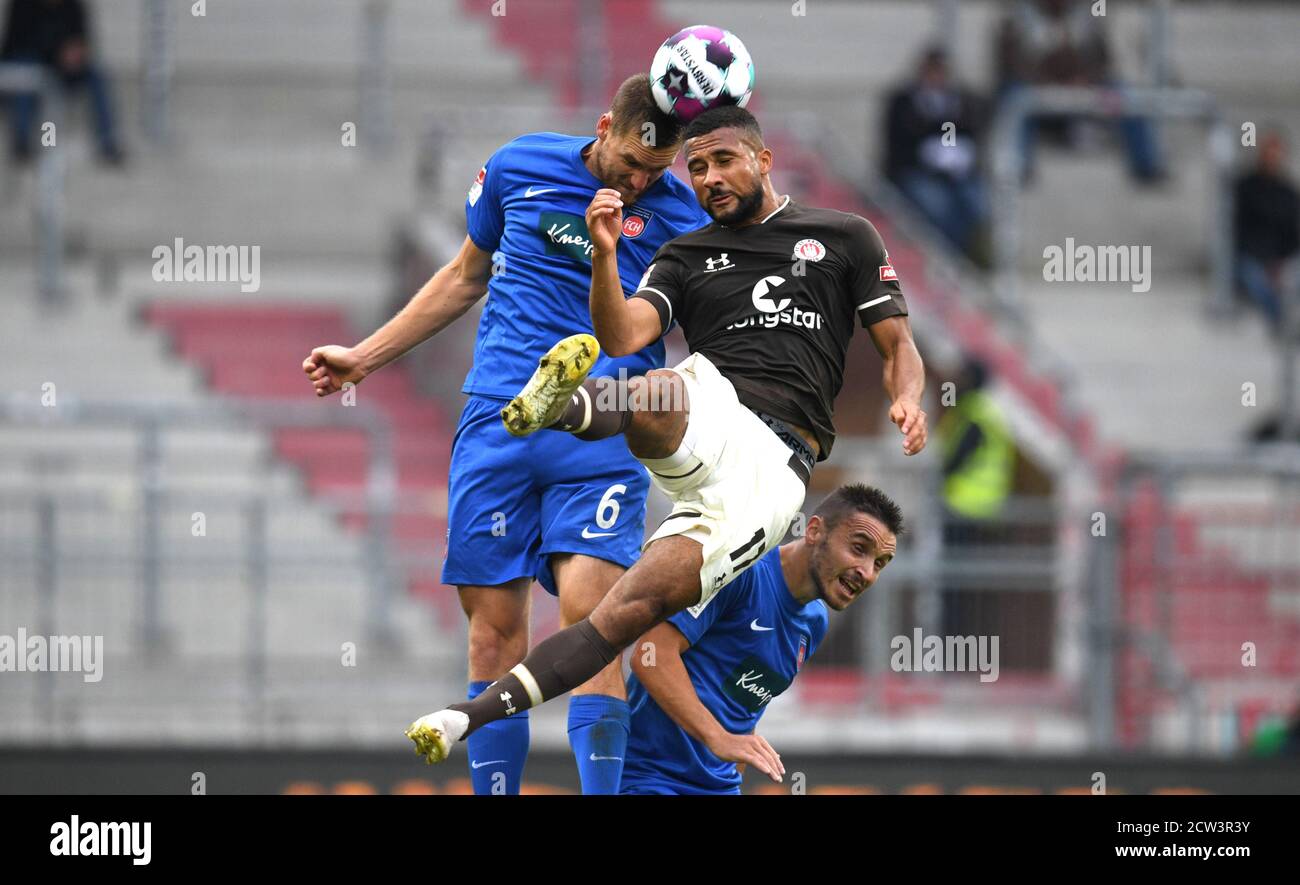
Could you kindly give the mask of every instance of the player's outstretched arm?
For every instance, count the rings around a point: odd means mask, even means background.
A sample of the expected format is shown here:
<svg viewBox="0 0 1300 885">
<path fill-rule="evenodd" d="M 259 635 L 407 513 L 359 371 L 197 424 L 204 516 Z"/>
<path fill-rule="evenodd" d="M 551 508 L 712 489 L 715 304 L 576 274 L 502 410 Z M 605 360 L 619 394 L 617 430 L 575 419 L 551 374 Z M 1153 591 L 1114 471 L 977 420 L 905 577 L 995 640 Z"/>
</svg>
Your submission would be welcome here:
<svg viewBox="0 0 1300 885">
<path fill-rule="evenodd" d="M 913 339 L 907 316 L 893 316 L 872 324 L 869 329 L 872 340 L 883 360 L 883 385 L 891 401 L 890 420 L 897 425 L 904 436 L 903 451 L 908 455 L 915 455 L 925 447 L 928 436 L 926 413 L 921 409 L 921 399 L 924 388 L 924 365 Z"/>
<path fill-rule="evenodd" d="M 727 732 L 698 697 L 681 656 L 690 645 L 685 635 L 669 622 L 663 622 L 645 633 L 635 645 L 632 657 L 632 669 L 655 701 L 673 721 L 694 738 L 702 742 L 720 759 L 742 764 L 751 764 L 775 781 L 780 782 L 785 770 L 777 753 L 765 739 L 755 734 L 737 735 Z"/>
<path fill-rule="evenodd" d="M 359 383 L 363 378 L 397 358 L 444 328 L 460 316 L 485 293 L 492 266 L 491 255 L 479 249 L 467 236 L 458 254 L 430 278 L 401 311 L 374 333 L 353 347 L 330 345 L 315 348 L 303 364 L 303 369 L 313 384 L 318 396 L 324 396 L 342 389 L 346 382 Z"/>
<path fill-rule="evenodd" d="M 590 307 L 594 333 L 603 351 L 611 356 L 622 356 L 637 352 L 661 337 L 661 321 L 655 308 L 643 299 L 625 299 L 619 276 L 616 251 L 622 224 L 622 201 L 617 190 L 603 188 L 598 190 L 586 213 L 586 220 L 593 244 Z"/>
</svg>

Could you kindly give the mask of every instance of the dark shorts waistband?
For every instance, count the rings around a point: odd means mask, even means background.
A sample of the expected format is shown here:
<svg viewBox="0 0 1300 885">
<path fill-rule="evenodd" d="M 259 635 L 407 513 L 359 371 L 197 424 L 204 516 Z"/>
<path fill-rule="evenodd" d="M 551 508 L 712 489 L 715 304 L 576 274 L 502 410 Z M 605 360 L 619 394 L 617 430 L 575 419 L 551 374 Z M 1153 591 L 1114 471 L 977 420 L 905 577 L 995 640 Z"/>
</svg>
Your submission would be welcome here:
<svg viewBox="0 0 1300 885">
<path fill-rule="evenodd" d="M 750 409 L 792 452 L 788 465 L 807 488 L 816 460 L 815 454 L 803 438 L 784 421 L 756 409 Z"/>
</svg>

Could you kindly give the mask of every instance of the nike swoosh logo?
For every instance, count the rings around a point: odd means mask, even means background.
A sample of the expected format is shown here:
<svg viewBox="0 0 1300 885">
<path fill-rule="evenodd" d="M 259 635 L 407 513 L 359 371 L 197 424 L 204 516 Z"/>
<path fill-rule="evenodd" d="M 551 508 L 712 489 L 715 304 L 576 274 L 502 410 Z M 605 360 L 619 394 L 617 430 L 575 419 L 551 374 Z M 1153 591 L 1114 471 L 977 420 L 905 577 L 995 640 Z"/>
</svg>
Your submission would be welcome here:
<svg viewBox="0 0 1300 885">
<path fill-rule="evenodd" d="M 757 631 L 770 631 L 774 629 L 774 627 L 766 627 L 758 625 L 757 619 L 754 619 L 750 625 L 751 629 Z"/>
<path fill-rule="evenodd" d="M 489 760 L 491 761 L 478 762 L 471 761 L 471 767 L 476 770 L 487 765 L 498 764 L 503 764 L 508 760 Z"/>
<path fill-rule="evenodd" d="M 598 756 L 593 753 L 589 756 L 590 761 L 623 761 L 622 757 L 604 756 Z"/>
<path fill-rule="evenodd" d="M 590 531 L 589 527 L 584 527 L 581 536 L 585 539 L 590 539 L 613 536 L 618 534 L 614 532 L 594 533 Z"/>
<path fill-rule="evenodd" d="M 554 187 L 546 188 L 536 188 L 530 187 L 526 189 L 525 196 L 526 198 L 530 198 L 534 196 L 558 190 L 559 189 Z"/>
</svg>

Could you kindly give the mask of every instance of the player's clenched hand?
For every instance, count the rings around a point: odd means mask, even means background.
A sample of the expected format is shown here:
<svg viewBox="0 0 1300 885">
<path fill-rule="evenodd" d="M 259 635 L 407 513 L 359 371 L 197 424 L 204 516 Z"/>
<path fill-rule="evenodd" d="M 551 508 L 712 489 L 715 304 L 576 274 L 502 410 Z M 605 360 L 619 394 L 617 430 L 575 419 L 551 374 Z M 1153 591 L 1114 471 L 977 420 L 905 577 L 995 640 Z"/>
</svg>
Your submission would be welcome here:
<svg viewBox="0 0 1300 885">
<path fill-rule="evenodd" d="M 619 192 L 609 188 L 600 188 L 586 211 L 586 223 L 596 249 L 601 252 L 611 253 L 616 249 L 621 233 L 623 204 Z"/>
<path fill-rule="evenodd" d="M 898 427 L 905 438 L 903 448 L 906 455 L 914 455 L 920 452 L 925 446 L 928 438 L 926 414 L 917 403 L 901 399 L 892 404 L 889 413 L 890 420 Z"/>
<path fill-rule="evenodd" d="M 785 771 L 779 755 L 763 737 L 755 734 L 738 735 L 725 733 L 710 743 L 709 748 L 720 760 L 752 765 L 776 782 L 781 782 Z"/>
<path fill-rule="evenodd" d="M 335 345 L 316 347 L 303 362 L 303 369 L 313 384 L 317 396 L 324 396 L 341 390 L 346 382 L 359 383 L 365 376 L 360 357 L 352 348 Z"/>
</svg>

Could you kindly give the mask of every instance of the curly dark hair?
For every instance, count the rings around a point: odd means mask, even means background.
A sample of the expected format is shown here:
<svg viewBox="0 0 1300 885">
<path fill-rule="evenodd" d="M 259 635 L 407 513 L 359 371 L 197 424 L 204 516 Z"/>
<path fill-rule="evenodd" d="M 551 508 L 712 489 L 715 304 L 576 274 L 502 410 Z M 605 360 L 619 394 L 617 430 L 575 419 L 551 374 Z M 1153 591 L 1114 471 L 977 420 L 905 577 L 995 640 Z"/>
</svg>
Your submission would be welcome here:
<svg viewBox="0 0 1300 885">
<path fill-rule="evenodd" d="M 720 128 L 735 128 L 741 131 L 743 137 L 759 151 L 764 147 L 762 132 L 758 122 L 754 115 L 745 109 L 734 105 L 726 105 L 707 110 L 695 117 L 686 128 L 685 136 L 687 140 L 701 136 Z"/>
</svg>

